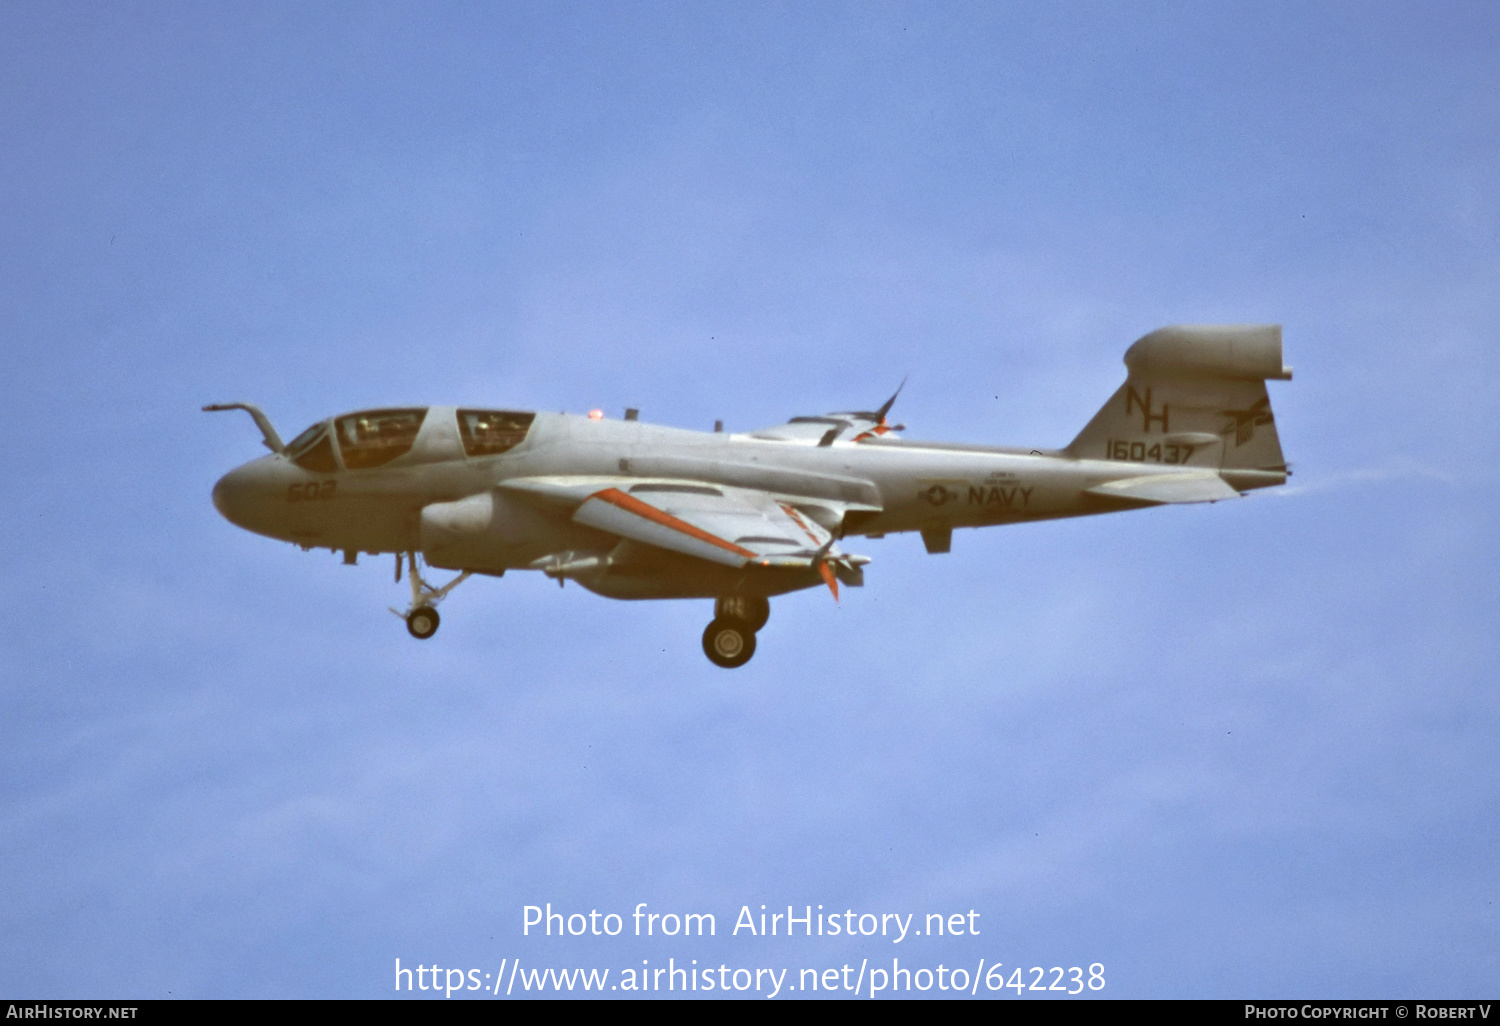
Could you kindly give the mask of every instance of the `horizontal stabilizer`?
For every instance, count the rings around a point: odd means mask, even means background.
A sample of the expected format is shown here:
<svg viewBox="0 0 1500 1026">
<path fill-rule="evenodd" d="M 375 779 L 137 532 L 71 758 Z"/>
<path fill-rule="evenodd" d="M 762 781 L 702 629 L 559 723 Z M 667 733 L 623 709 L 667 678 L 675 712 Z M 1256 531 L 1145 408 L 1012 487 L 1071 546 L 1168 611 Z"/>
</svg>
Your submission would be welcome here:
<svg viewBox="0 0 1500 1026">
<path fill-rule="evenodd" d="M 1240 497 L 1239 493 L 1214 472 L 1158 474 L 1116 480 L 1087 489 L 1085 494 L 1104 497 L 1159 504 L 1210 502 Z"/>
</svg>

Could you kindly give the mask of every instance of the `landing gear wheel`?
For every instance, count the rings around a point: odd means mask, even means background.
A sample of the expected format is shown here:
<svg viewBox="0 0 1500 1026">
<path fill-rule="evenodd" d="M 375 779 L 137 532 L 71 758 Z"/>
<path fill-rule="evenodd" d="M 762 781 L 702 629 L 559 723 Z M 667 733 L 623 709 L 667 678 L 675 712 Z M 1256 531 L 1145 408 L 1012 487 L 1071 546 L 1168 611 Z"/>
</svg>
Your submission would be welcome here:
<svg viewBox="0 0 1500 1026">
<path fill-rule="evenodd" d="M 409 633 L 415 638 L 424 640 L 433 636 L 436 632 L 440 624 L 440 618 L 438 612 L 430 606 L 420 606 L 413 610 L 405 617 Z"/>
<path fill-rule="evenodd" d="M 764 627 L 768 620 L 770 613 L 769 601 L 764 596 L 724 596 L 715 601 L 715 617 L 720 618 L 736 618 L 748 624 L 753 632 L 757 632 Z"/>
<path fill-rule="evenodd" d="M 411 635 L 421 641 L 432 637 L 438 629 L 441 620 L 434 606 L 456 587 L 471 576 L 474 571 L 464 570 L 455 578 L 441 587 L 434 587 L 422 579 L 418 566 L 418 554 L 414 551 L 397 554 L 397 567 L 396 578 L 399 583 L 404 561 L 409 568 L 409 576 L 411 591 L 411 602 L 405 613 L 390 606 L 390 612 L 404 620 Z"/>
<path fill-rule="evenodd" d="M 703 635 L 703 647 L 706 655 L 714 664 L 723 668 L 735 668 L 743 665 L 750 660 L 756 649 L 755 631 L 745 621 L 729 617 L 718 617 L 709 624 Z"/>
</svg>

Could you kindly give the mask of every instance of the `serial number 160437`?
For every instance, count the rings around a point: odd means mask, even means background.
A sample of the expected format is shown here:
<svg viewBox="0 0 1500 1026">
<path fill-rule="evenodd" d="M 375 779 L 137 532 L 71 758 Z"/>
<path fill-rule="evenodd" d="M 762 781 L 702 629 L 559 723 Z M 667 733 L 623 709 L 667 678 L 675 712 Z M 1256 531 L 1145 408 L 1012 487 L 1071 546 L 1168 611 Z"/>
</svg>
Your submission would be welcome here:
<svg viewBox="0 0 1500 1026">
<path fill-rule="evenodd" d="M 1195 445 L 1156 443 L 1149 444 L 1139 440 L 1132 441 L 1111 439 L 1106 444 L 1106 459 L 1121 461 L 1152 462 L 1167 464 L 1186 464 L 1195 450 Z"/>
</svg>

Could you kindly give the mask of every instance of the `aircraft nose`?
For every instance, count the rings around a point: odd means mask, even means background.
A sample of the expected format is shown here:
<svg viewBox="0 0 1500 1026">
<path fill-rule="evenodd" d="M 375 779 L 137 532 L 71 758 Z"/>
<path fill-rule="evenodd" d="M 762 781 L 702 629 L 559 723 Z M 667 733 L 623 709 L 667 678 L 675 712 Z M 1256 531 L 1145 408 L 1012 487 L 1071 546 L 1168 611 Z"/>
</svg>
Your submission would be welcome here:
<svg viewBox="0 0 1500 1026">
<path fill-rule="evenodd" d="M 223 476 L 215 485 L 212 492 L 212 500 L 215 507 L 226 519 L 240 527 L 250 528 L 249 522 L 253 517 L 258 498 L 258 477 L 252 465 L 244 465 Z"/>
</svg>

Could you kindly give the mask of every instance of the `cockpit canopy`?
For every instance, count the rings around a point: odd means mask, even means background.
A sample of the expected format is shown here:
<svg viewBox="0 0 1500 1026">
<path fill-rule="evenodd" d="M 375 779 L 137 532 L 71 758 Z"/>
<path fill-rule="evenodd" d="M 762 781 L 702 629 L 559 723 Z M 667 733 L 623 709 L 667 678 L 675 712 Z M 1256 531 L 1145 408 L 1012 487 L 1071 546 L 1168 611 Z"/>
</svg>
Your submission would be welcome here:
<svg viewBox="0 0 1500 1026">
<path fill-rule="evenodd" d="M 367 469 L 380 466 L 408 452 L 414 444 L 427 413 L 427 408 L 367 410 L 335 419 L 335 431 L 345 466 L 350 470 Z"/>
<path fill-rule="evenodd" d="M 461 437 L 465 453 L 471 457 L 494 455 L 505 452 L 517 445 L 526 437 L 535 415 L 531 413 L 466 409 L 459 409 L 457 415 Z"/>
<path fill-rule="evenodd" d="M 338 470 L 326 422 L 317 422 L 294 439 L 284 448 L 284 454 L 304 469 L 321 473 L 330 473 Z"/>
<path fill-rule="evenodd" d="M 337 472 L 339 466 L 334 444 L 346 470 L 361 470 L 382 466 L 413 450 L 429 411 L 428 407 L 367 410 L 316 423 L 294 439 L 284 450 L 286 457 L 305 469 L 321 473 Z M 461 409 L 455 413 L 464 452 L 469 457 L 483 457 L 501 454 L 521 443 L 527 435 L 536 414 L 526 412 Z"/>
</svg>

